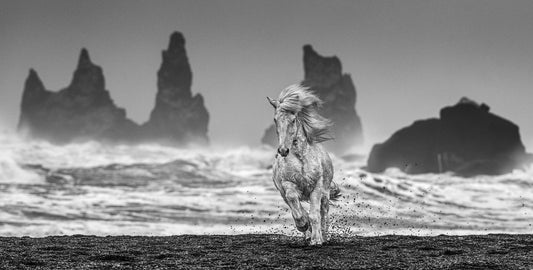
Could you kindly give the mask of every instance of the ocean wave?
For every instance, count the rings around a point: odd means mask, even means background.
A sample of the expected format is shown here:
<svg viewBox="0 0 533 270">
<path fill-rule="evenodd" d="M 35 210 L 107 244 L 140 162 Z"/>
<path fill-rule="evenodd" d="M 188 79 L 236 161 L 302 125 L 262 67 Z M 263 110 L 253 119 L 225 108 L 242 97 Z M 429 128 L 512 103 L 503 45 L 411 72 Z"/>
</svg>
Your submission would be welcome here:
<svg viewBox="0 0 533 270">
<path fill-rule="evenodd" d="M 44 179 L 40 176 L 32 171 L 24 169 L 13 157 L 12 151 L 0 151 L 0 183 L 7 183 L 30 184 L 40 184 L 44 183 Z"/>
<path fill-rule="evenodd" d="M 108 145 L 92 142 L 60 146 L 38 141 L 24 141 L 13 134 L 0 134 L 0 221 L 0 235 L 40 235 L 82 233 L 99 234 L 145 234 L 271 232 L 295 233 L 290 213 L 271 182 L 271 167 L 275 150 L 269 147 L 254 147 L 182 149 L 157 145 Z M 531 232 L 533 220 L 533 183 L 533 166 L 504 175 L 463 178 L 449 174 L 432 174 L 408 175 L 397 169 L 391 169 L 379 174 L 364 171 L 364 157 L 333 157 L 336 181 L 340 186 L 344 197 L 332 206 L 332 230 L 336 233 L 351 233 L 365 235 L 400 233 L 429 235 L 439 233 Z"/>
</svg>

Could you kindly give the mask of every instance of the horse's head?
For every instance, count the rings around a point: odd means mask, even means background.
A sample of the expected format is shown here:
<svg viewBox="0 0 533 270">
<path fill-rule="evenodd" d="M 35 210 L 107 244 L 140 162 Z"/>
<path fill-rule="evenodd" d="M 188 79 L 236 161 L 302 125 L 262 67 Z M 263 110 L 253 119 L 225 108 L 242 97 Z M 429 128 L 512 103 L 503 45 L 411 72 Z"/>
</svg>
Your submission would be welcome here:
<svg viewBox="0 0 533 270">
<path fill-rule="evenodd" d="M 287 110 L 279 106 L 279 102 L 277 100 L 273 100 L 267 97 L 267 98 L 270 103 L 275 109 L 275 113 L 274 118 L 275 126 L 278 137 L 278 149 L 277 151 L 281 156 L 286 157 L 289 153 L 291 146 L 296 144 L 297 142 L 298 124 L 296 112 Z"/>
<path fill-rule="evenodd" d="M 323 102 L 306 87 L 301 85 L 292 85 L 282 90 L 277 101 L 266 97 L 270 103 L 275 109 L 275 114 L 274 118 L 278 139 L 278 153 L 284 157 L 288 155 L 290 149 L 299 152 L 303 151 L 305 145 L 319 143 L 331 139 L 328 134 L 328 129 L 330 125 L 330 121 L 318 114 L 318 109 Z"/>
</svg>

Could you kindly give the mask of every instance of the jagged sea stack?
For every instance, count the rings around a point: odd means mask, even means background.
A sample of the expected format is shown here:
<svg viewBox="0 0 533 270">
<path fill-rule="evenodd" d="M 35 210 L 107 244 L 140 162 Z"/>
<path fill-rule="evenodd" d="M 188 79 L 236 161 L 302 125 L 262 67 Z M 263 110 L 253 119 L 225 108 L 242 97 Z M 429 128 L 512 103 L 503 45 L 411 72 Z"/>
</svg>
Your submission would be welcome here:
<svg viewBox="0 0 533 270">
<path fill-rule="evenodd" d="M 93 64 L 86 49 L 81 49 L 77 67 L 69 86 L 57 92 L 46 90 L 36 71 L 31 69 L 26 80 L 21 105 L 21 112 L 18 129 L 31 137 L 44 139 L 56 143 L 68 143 L 74 141 L 81 141 L 93 139 L 100 140 L 131 140 L 137 133 L 137 125 L 126 118 L 125 110 L 116 106 L 105 88 L 105 81 L 101 67 Z"/>
<path fill-rule="evenodd" d="M 337 154 L 344 154 L 353 146 L 360 145 L 363 141 L 361 121 L 355 110 L 356 96 L 356 89 L 349 74 L 342 74 L 342 65 L 340 61 L 336 56 L 328 57 L 320 56 L 310 45 L 303 46 L 304 78 L 302 84 L 310 87 L 324 102 L 322 110 L 322 114 L 333 121 L 332 135 L 336 140 L 326 143 L 327 149 Z M 277 145 L 276 134 L 273 124 L 265 132 L 261 142 L 274 146 Z"/>
<path fill-rule="evenodd" d="M 25 84 L 22 100 L 20 117 L 18 129 L 30 137 L 42 139 L 61 144 L 91 140 L 110 142 L 131 143 L 156 142 L 174 145 L 199 144 L 207 143 L 207 126 L 209 117 L 201 95 L 192 96 L 191 89 L 192 74 L 185 50 L 185 40 L 180 33 L 176 32 L 171 35 L 170 42 L 167 50 L 163 52 L 163 62 L 158 73 L 158 89 L 155 107 L 152 112 L 149 121 L 140 126 L 127 118 L 125 110 L 116 106 L 105 88 L 105 81 L 102 68 L 93 64 L 86 49 L 81 50 L 77 66 L 70 85 L 64 89 L 57 92 L 47 91 L 37 74 L 32 68 Z"/>
<path fill-rule="evenodd" d="M 201 94 L 192 95 L 191 89 L 192 79 L 192 74 L 185 48 L 185 40 L 182 34 L 178 32 L 174 32 L 170 38 L 168 49 L 162 52 L 163 61 L 158 72 L 158 90 L 156 98 L 155 106 L 151 113 L 150 118 L 143 126 L 143 131 L 146 137 L 157 141 L 175 143 L 186 142 L 191 143 L 204 144 L 208 142 L 207 131 L 209 116 Z"/>
</svg>

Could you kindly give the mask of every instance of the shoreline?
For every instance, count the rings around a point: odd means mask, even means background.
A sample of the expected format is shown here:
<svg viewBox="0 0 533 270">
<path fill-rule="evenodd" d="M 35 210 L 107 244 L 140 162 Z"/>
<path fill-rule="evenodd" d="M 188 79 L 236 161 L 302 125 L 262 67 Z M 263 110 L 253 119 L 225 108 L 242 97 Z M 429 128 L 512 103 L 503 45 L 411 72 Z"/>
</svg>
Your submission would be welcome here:
<svg viewBox="0 0 533 270">
<path fill-rule="evenodd" d="M 305 245 L 302 238 L 275 234 L 241 234 L 239 235 L 190 235 L 168 236 L 111 236 L 103 237 L 84 235 L 60 236 L 50 236 L 41 238 L 21 237 L 0 237 L 0 269 L 100 269 L 104 268 L 165 269 L 255 269 L 259 268 L 282 269 L 350 269 L 502 269 L 533 269 L 533 234 L 514 234 L 414 236 L 391 235 L 368 237 L 358 236 L 342 237 L 335 234 L 327 244 L 320 247 L 313 247 Z"/>
</svg>

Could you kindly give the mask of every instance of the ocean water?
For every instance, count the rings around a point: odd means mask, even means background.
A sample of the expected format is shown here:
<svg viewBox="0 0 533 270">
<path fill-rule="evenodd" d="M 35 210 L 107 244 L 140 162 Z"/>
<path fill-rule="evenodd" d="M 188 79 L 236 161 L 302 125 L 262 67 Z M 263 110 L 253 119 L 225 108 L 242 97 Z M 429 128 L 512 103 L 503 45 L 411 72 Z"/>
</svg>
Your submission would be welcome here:
<svg viewBox="0 0 533 270">
<path fill-rule="evenodd" d="M 84 234 L 99 235 L 146 235 L 279 233 L 298 235 L 289 212 L 272 182 L 270 165 L 275 151 L 268 147 L 217 148 L 188 150 L 152 145 L 128 146 L 108 146 L 93 142 L 63 146 L 56 146 L 45 142 L 25 141 L 12 134 L 0 133 L 0 236 L 34 236 Z M 370 235 L 399 234 L 420 235 L 510 233 L 533 233 L 533 166 L 506 175 L 463 178 L 447 174 L 407 175 L 393 168 L 379 175 L 364 171 L 365 160 L 347 160 L 333 156 L 335 170 L 335 181 L 340 185 L 343 197 L 331 206 L 331 232 L 340 235 Z"/>
</svg>

